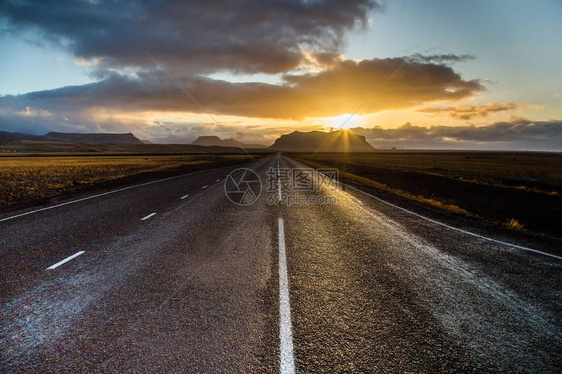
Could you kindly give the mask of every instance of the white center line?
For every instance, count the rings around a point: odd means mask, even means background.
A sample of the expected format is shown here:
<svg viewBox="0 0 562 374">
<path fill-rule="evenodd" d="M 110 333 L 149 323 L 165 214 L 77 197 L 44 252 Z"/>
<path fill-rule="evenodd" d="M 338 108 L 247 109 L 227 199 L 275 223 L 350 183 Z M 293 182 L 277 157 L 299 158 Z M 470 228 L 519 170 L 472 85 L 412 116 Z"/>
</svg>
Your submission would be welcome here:
<svg viewBox="0 0 562 374">
<path fill-rule="evenodd" d="M 63 260 L 47 268 L 46 270 L 52 270 L 69 261 L 85 253 L 85 251 L 80 251 L 74 254 L 75 255 L 70 256 Z"/>
<path fill-rule="evenodd" d="M 289 292 L 287 265 L 285 245 L 284 226 L 283 218 L 279 217 L 278 221 L 279 231 L 279 275 L 280 323 L 280 374 L 290 374 L 295 373 L 295 367 L 293 349 L 293 341 Z"/>
<path fill-rule="evenodd" d="M 209 186 L 206 185 L 201 188 L 204 189 L 205 189 Z"/>
<path fill-rule="evenodd" d="M 152 213 L 148 215 L 141 219 L 141 221 L 147 220 L 148 219 L 154 216 L 155 214 L 156 216 L 156 213 Z"/>
<path fill-rule="evenodd" d="M 220 178 L 215 181 L 217 182 L 221 181 L 220 180 Z"/>
<path fill-rule="evenodd" d="M 188 196 L 189 198 L 189 195 L 185 195 L 181 197 L 182 200 L 187 198 Z"/>
<path fill-rule="evenodd" d="M 278 201 L 281 202 L 282 193 L 281 192 L 281 184 L 279 179 L 280 177 L 279 159 L 279 157 L 278 155 L 277 162 L 277 172 L 278 190 Z"/>
</svg>

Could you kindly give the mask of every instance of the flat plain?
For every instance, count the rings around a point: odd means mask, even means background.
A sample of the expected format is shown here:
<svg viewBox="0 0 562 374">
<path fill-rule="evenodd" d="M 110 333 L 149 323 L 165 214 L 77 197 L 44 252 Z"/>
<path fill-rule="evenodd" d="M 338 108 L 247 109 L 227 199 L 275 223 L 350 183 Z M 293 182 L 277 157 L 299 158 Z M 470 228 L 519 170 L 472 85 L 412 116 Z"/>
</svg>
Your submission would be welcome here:
<svg viewBox="0 0 562 374">
<path fill-rule="evenodd" d="M 341 178 L 408 201 L 450 214 L 457 214 L 470 217 L 514 230 L 523 230 L 558 238 L 562 237 L 562 154 L 556 153 L 521 152 L 488 152 L 390 151 L 388 152 L 338 154 L 334 153 L 294 154 L 290 156 L 314 167 L 327 167 L 338 168 Z"/>
<path fill-rule="evenodd" d="M 80 154 L 58 155 L 43 155 L 19 156 L 12 155 L 0 157 L 0 213 L 24 206 L 47 202 L 53 202 L 67 194 L 80 192 L 102 187 L 109 184 L 114 185 L 121 185 L 133 182 L 145 181 L 157 177 L 163 177 L 247 161 L 253 156 L 245 155 L 212 155 L 208 154 L 188 155 L 156 155 L 152 154 L 128 155 L 84 155 Z"/>
<path fill-rule="evenodd" d="M 389 151 L 370 153 L 291 153 L 287 155 L 312 167 L 324 167 L 337 168 L 341 179 L 404 201 L 447 214 L 468 217 L 516 231 L 524 231 L 562 239 L 562 153 L 518 152 Z M 144 152 L 135 154 L 85 154 L 81 153 L 20 155 L 10 154 L 0 155 L 0 213 L 31 205 L 53 202 L 70 194 L 133 183 L 215 167 L 240 163 L 268 154 L 263 151 L 260 155 L 220 154 L 157 154 Z"/>
</svg>

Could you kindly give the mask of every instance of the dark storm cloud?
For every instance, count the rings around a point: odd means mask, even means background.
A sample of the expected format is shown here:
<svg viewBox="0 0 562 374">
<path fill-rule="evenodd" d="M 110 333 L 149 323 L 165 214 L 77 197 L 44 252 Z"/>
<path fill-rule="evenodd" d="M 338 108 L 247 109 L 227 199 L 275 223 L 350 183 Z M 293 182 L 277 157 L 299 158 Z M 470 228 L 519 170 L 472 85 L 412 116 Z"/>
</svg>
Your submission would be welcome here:
<svg viewBox="0 0 562 374">
<path fill-rule="evenodd" d="M 498 147 L 498 143 L 502 144 L 504 148 L 523 149 L 562 150 L 562 121 L 538 121 L 534 122 L 526 119 L 514 119 L 510 121 L 498 122 L 489 125 L 479 126 L 472 125 L 456 126 L 432 126 L 428 127 L 414 126 L 408 123 L 394 129 L 384 129 L 379 127 L 369 128 L 356 128 L 351 131 L 361 135 L 364 135 L 371 144 L 377 145 L 388 144 L 412 146 L 414 144 L 423 145 L 423 147 L 448 146 L 462 145 L 475 147 L 479 144 L 488 144 L 494 147 Z"/>
<path fill-rule="evenodd" d="M 147 51 L 174 69 L 192 74 L 224 70 L 247 73 L 283 73 L 297 68 L 304 58 L 306 49 L 312 49 L 322 54 L 324 58 L 337 55 L 341 48 L 345 31 L 366 25 L 369 11 L 381 8 L 376 2 L 368 0 L 351 0 L 347 1 L 331 0 L 314 1 L 274 0 L 204 0 L 190 1 L 174 0 L 152 1 L 95 1 L 41 0 L 37 1 L 9 1 L 0 3 L 0 14 L 15 33 L 27 29 L 37 31 L 47 40 L 60 44 L 69 49 L 76 57 L 84 59 L 98 59 L 98 69 L 117 67 L 153 67 L 153 62 L 147 57 Z"/>
</svg>

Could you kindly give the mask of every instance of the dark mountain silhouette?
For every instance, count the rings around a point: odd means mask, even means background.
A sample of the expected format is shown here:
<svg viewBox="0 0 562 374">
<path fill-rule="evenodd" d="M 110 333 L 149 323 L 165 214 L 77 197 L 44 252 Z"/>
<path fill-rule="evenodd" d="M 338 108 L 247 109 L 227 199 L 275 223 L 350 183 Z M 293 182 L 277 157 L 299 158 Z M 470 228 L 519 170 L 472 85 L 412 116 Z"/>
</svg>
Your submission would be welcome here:
<svg viewBox="0 0 562 374">
<path fill-rule="evenodd" d="M 267 148 L 266 146 L 258 144 L 248 144 L 237 141 L 232 138 L 223 140 L 216 136 L 201 136 L 191 143 L 191 145 L 214 146 L 246 148 Z"/>
<path fill-rule="evenodd" d="M 16 132 L 10 132 L 0 131 L 0 142 L 5 142 L 19 140 L 37 140 L 39 141 L 43 139 L 43 136 L 33 135 Z"/>
<path fill-rule="evenodd" d="M 50 132 L 44 136 L 44 139 L 48 141 L 70 142 L 79 143 L 102 144 L 144 144 L 131 133 L 118 134 L 112 133 L 92 133 L 88 134 L 68 133 Z"/>
<path fill-rule="evenodd" d="M 346 130 L 341 130 L 333 132 L 324 132 L 320 131 L 304 132 L 295 131 L 292 133 L 280 136 L 270 148 L 277 150 L 313 152 L 315 151 L 324 152 L 367 152 L 376 150 L 366 140 L 364 136 L 358 135 Z"/>
<path fill-rule="evenodd" d="M 0 131 L 0 141 L 4 142 L 22 140 L 44 141 L 55 142 L 77 143 L 100 144 L 142 144 L 142 142 L 131 133 L 122 134 L 104 133 L 93 133 L 89 134 L 50 132 L 43 136 L 26 134 L 14 132 L 15 133 Z"/>
</svg>

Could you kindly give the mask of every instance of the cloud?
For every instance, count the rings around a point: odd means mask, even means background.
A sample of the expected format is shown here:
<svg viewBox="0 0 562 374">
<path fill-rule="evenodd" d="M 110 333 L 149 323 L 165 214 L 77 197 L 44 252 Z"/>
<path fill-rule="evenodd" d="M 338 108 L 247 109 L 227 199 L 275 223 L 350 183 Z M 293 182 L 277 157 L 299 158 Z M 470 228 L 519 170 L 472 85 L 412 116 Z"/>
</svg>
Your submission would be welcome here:
<svg viewBox="0 0 562 374">
<path fill-rule="evenodd" d="M 375 58 L 370 60 L 355 61 L 349 60 L 340 61 L 328 69 L 316 74 L 294 75 L 285 75 L 284 81 L 292 90 L 298 100 L 293 101 L 289 108 L 305 117 L 313 117 L 332 116 L 355 112 L 361 104 L 377 90 L 377 95 L 362 108 L 362 113 L 370 113 L 386 110 L 407 108 L 424 103 L 450 101 L 473 97 L 485 89 L 477 80 L 464 80 L 450 67 L 437 64 L 416 62 L 406 58 L 391 58 L 381 59 Z M 404 63 L 403 67 L 387 84 L 383 83 Z"/>
<path fill-rule="evenodd" d="M 26 107 L 25 110 L 23 110 L 15 112 L 15 115 L 23 117 L 51 117 L 52 115 L 53 114 L 45 110 L 39 109 L 35 109 L 30 107 Z"/>
<path fill-rule="evenodd" d="M 484 105 L 457 105 L 453 107 L 433 108 L 426 108 L 418 110 L 418 112 L 437 114 L 446 114 L 450 117 L 465 120 L 469 120 L 473 118 L 479 118 L 486 117 L 491 114 L 517 109 L 543 109 L 545 106 L 519 104 L 511 102 L 503 103 L 492 102 Z"/>
<path fill-rule="evenodd" d="M 404 62 L 404 67 L 362 109 L 361 113 L 373 113 L 383 110 L 408 108 L 422 104 L 470 98 L 485 90 L 478 80 L 464 80 L 448 64 L 473 59 L 471 55 L 417 55 L 401 58 L 354 61 L 343 58 L 346 31 L 368 27 L 374 12 L 383 10 L 376 0 L 320 0 L 310 1 L 288 0 L 174 0 L 125 2 L 121 1 L 79 1 L 61 0 L 55 4 L 49 1 L 21 1 L 0 2 L 0 20 L 10 32 L 26 36 L 39 36 L 36 41 L 45 45 L 55 44 L 71 52 L 77 65 L 89 67 L 98 81 L 89 84 L 28 93 L 24 95 L 0 97 L 0 127 L 4 129 L 31 130 L 36 133 L 44 129 L 64 131 L 83 129 L 145 128 L 149 119 L 142 113 L 204 113 L 156 65 L 151 56 L 161 63 L 185 90 L 191 94 L 213 115 L 290 120 L 332 116 L 354 112 Z M 205 77 L 223 71 L 248 74 L 265 73 L 281 76 L 279 84 L 228 82 Z"/>
<path fill-rule="evenodd" d="M 183 144 L 193 142 L 200 134 L 209 134 L 214 124 L 208 123 L 170 122 L 172 121 L 155 121 L 152 123 L 135 132 L 142 139 L 157 140 L 158 143 L 179 144 Z"/>
<path fill-rule="evenodd" d="M 499 83 L 497 80 L 493 80 L 489 78 L 484 78 L 483 81 L 484 83 L 489 84 L 495 85 Z"/>
<path fill-rule="evenodd" d="M 475 59 L 475 56 L 466 54 L 461 55 L 449 54 L 444 54 L 424 55 L 417 53 L 410 56 L 409 57 L 410 60 L 424 63 L 428 63 L 445 64 L 450 63 L 463 62 Z"/>
<path fill-rule="evenodd" d="M 62 0 L 55 2 L 38 0 L 34 1 L 6 1 L 0 3 L 0 13 L 13 32 L 18 33 L 27 30 L 38 32 L 44 40 L 60 45 L 72 52 L 80 63 L 94 59 L 98 61 L 97 68 L 103 70 L 122 67 L 145 69 L 154 65 L 147 52 L 164 62 L 176 72 L 195 74 L 210 73 L 224 70 L 243 73 L 281 73 L 297 69 L 305 57 L 305 51 L 311 49 L 328 56 L 336 56 L 344 44 L 346 31 L 367 26 L 370 11 L 382 9 L 377 2 L 370 0 L 350 0 L 345 2 L 336 0 L 305 1 L 289 0 L 205 0 L 121 1 L 103 0 L 92 2 Z"/>
<path fill-rule="evenodd" d="M 470 124 L 462 126 L 433 126 L 427 127 L 417 126 L 407 123 L 395 129 L 384 129 L 379 127 L 367 128 L 353 128 L 353 132 L 365 136 L 370 143 L 376 146 L 402 146 L 412 148 L 472 148 L 545 150 L 562 151 L 562 121 L 538 121 L 534 122 L 523 118 L 515 118 L 510 121 L 496 122 L 489 125 L 477 126 Z"/>
<path fill-rule="evenodd" d="M 450 67 L 428 63 L 410 62 L 401 58 L 355 61 L 343 60 L 320 72 L 297 75 L 284 75 L 282 84 L 248 83 L 234 83 L 197 76 L 182 76 L 174 77 L 181 86 L 201 103 L 206 110 L 213 114 L 263 118 L 290 119 L 300 120 L 305 118 L 335 116 L 354 112 L 405 61 L 403 68 L 362 108 L 361 113 L 371 113 L 383 110 L 408 108 L 425 103 L 451 101 L 473 97 L 485 88 L 476 80 L 464 80 Z M 13 113 L 29 107 L 44 110 L 56 115 L 53 119 L 64 117 L 79 117 L 88 122 L 89 117 L 119 113 L 158 112 L 179 112 L 204 114 L 200 108 L 160 70 L 139 72 L 135 77 L 116 73 L 109 74 L 101 81 L 80 86 L 71 86 L 14 96 L 0 97 L 0 107 L 7 108 Z M 0 117 L 0 125 L 9 121 L 5 115 Z"/>
</svg>

